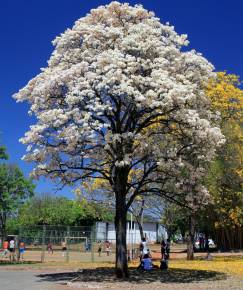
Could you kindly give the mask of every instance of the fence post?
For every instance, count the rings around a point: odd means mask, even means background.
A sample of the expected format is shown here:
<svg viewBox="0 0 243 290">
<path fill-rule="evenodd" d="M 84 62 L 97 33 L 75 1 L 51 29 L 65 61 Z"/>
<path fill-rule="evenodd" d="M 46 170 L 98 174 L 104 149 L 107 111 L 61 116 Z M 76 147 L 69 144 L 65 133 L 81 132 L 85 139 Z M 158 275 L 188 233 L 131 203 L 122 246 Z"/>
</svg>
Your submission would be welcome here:
<svg viewBox="0 0 243 290">
<path fill-rule="evenodd" d="M 45 241 L 46 235 L 46 225 L 43 225 L 42 234 L 42 245 L 41 258 L 41 262 L 43 263 L 45 259 L 45 251 L 46 245 Z"/>
<path fill-rule="evenodd" d="M 67 226 L 67 239 L 66 248 L 67 246 L 66 253 L 66 262 L 69 262 L 69 244 L 70 230 L 70 226 Z"/>
<path fill-rule="evenodd" d="M 91 228 L 91 262 L 94 262 L 94 250 L 95 236 L 95 230 L 96 228 L 94 224 Z"/>
<path fill-rule="evenodd" d="M 18 229 L 18 233 L 16 242 L 16 246 L 18 250 L 17 251 L 17 259 L 19 262 L 20 258 L 19 245 L 20 241 L 24 242 L 26 241 L 22 240 L 22 229 L 20 226 Z"/>
</svg>

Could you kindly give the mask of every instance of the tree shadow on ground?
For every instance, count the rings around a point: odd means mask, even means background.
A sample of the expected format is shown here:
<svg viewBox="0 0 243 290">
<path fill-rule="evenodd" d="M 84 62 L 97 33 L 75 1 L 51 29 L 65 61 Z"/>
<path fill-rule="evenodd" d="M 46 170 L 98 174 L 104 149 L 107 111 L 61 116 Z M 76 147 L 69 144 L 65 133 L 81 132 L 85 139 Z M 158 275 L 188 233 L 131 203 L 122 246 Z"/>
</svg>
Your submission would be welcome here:
<svg viewBox="0 0 243 290">
<path fill-rule="evenodd" d="M 224 273 L 213 271 L 198 270 L 186 269 L 174 269 L 164 270 L 156 269 L 149 271 L 142 271 L 135 268 L 129 268 L 130 277 L 125 281 L 132 283 L 146 283 L 156 282 L 167 283 L 186 283 L 208 281 L 213 281 L 226 279 L 226 275 Z M 70 282 L 68 281 L 83 282 L 100 282 L 115 283 L 121 281 L 115 277 L 115 273 L 114 269 L 110 268 L 101 267 L 94 269 L 84 269 L 77 272 L 56 273 L 44 274 L 36 276 L 42 279 L 39 281 L 64 282 L 62 281 Z"/>
</svg>

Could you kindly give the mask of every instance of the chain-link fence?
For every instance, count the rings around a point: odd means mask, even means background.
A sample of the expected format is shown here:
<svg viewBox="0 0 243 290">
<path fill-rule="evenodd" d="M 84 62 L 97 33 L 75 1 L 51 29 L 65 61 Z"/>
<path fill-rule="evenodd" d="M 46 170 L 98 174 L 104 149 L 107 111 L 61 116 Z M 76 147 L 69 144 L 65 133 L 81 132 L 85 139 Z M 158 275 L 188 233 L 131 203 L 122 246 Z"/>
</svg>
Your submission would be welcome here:
<svg viewBox="0 0 243 290">
<path fill-rule="evenodd" d="M 19 230 L 19 234 L 14 237 L 16 244 L 16 257 L 19 256 L 19 246 L 23 244 L 25 249 L 22 257 L 25 261 L 36 262 L 115 262 L 116 241 L 110 239 L 106 241 L 105 236 L 96 226 L 81 226 L 77 227 L 65 226 L 47 226 L 21 227 Z M 127 250 L 128 260 L 130 260 L 139 256 L 139 249 L 134 245 L 127 244 L 128 252 Z"/>
</svg>

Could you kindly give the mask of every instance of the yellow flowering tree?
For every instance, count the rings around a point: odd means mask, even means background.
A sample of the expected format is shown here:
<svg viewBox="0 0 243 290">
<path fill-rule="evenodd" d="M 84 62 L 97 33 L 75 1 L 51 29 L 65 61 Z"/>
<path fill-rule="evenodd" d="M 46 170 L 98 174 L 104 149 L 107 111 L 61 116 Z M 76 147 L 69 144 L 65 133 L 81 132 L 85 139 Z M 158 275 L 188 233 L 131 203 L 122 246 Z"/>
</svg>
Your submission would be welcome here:
<svg viewBox="0 0 243 290">
<path fill-rule="evenodd" d="M 219 72 L 216 79 L 211 80 L 207 87 L 207 94 L 211 101 L 212 111 L 218 112 L 221 117 L 220 121 L 221 129 L 226 138 L 226 142 L 218 151 L 218 157 L 212 165 L 207 180 L 209 190 L 213 196 L 214 204 L 208 207 L 208 215 L 210 215 L 210 219 L 213 223 L 212 226 L 215 232 L 215 237 L 220 247 L 225 249 L 234 248 L 243 248 L 243 198 L 242 185 L 243 171 L 242 167 L 243 161 L 243 152 L 242 148 L 243 134 L 242 127 L 243 91 L 240 87 L 241 83 L 238 76 L 224 72 Z"/>
</svg>

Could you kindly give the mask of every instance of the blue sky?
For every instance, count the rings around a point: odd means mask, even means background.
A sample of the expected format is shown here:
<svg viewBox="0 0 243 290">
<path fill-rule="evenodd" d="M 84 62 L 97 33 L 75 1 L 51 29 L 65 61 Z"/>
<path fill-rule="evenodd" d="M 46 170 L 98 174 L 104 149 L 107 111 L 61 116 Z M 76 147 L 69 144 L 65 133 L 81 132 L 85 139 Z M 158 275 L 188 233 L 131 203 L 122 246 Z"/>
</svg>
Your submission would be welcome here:
<svg viewBox="0 0 243 290">
<path fill-rule="evenodd" d="M 34 119 L 29 117 L 27 113 L 28 109 L 28 104 L 16 104 L 11 96 L 21 88 L 32 78 L 40 72 L 40 68 L 45 66 L 53 49 L 51 41 L 68 27 L 72 27 L 75 20 L 84 16 L 91 9 L 111 1 L 79 0 L 43 0 L 39 1 L 33 0 L 6 0 L 0 2 L 0 132 L 1 130 L 0 141 L 7 146 L 10 157 L 10 162 L 17 163 L 27 175 L 31 169 L 31 165 L 21 161 L 21 157 L 25 152 L 25 146 L 21 145 L 18 140 L 24 135 L 30 125 L 34 123 Z M 140 3 L 146 8 L 155 12 L 162 22 L 168 22 L 173 25 L 178 33 L 188 34 L 190 46 L 200 52 L 215 65 L 216 70 L 226 70 L 231 73 L 235 73 L 243 77 L 243 0 L 196 0 L 139 1 L 119 1 L 133 4 Z M 37 192 L 54 192 L 54 185 L 46 180 L 39 180 L 37 187 Z M 57 194 L 72 196 L 70 188 L 66 188 Z"/>
</svg>

